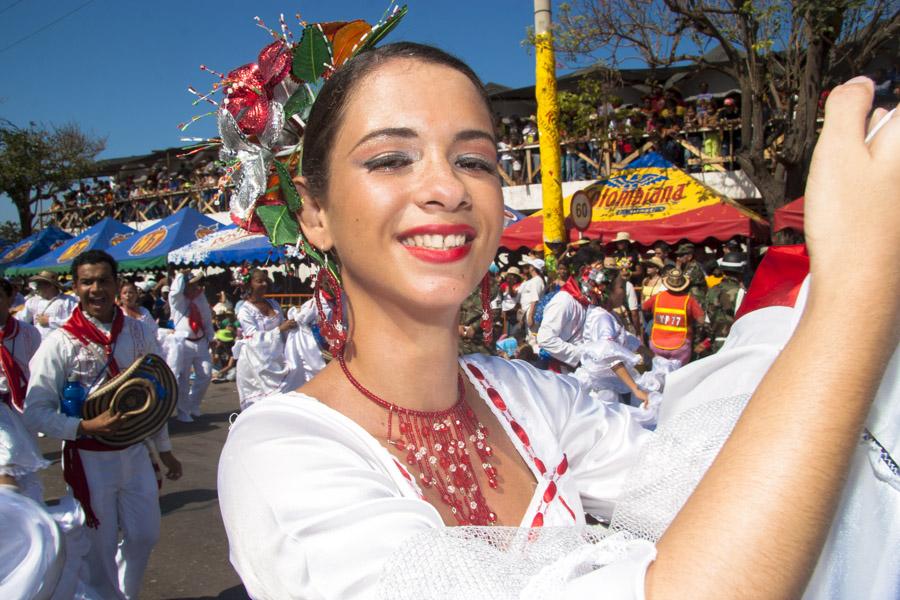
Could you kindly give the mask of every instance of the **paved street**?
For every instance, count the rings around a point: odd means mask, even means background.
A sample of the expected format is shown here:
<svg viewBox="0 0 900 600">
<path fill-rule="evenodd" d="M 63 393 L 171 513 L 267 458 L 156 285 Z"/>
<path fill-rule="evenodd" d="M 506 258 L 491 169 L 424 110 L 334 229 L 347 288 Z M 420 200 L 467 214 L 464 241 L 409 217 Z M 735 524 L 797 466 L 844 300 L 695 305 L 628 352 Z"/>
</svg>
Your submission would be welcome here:
<svg viewBox="0 0 900 600">
<path fill-rule="evenodd" d="M 162 529 L 161 540 L 154 550 L 145 578 L 142 599 L 147 600 L 240 600 L 248 598 L 239 579 L 228 561 L 227 541 L 219 513 L 216 488 L 216 473 L 218 458 L 228 430 L 228 416 L 238 408 L 237 393 L 233 383 L 212 384 L 203 403 L 204 416 L 191 424 L 183 424 L 171 419 L 169 425 L 175 453 L 184 466 L 184 476 L 177 482 L 165 480 L 161 491 Z M 44 472 L 45 498 L 51 502 L 63 494 L 65 489 L 59 464 L 60 446 L 56 440 L 41 439 L 41 451 L 55 464 Z"/>
</svg>

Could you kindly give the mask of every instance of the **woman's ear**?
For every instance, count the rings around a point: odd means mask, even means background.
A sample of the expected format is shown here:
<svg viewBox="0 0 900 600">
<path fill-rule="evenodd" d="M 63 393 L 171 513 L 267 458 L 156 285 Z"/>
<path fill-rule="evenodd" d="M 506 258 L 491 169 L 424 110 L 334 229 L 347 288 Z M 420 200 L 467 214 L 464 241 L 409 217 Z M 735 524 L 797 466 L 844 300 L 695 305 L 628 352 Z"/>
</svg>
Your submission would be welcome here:
<svg viewBox="0 0 900 600">
<path fill-rule="evenodd" d="M 298 176 L 292 179 L 295 186 L 302 199 L 302 206 L 296 216 L 302 232 L 311 245 L 323 251 L 329 251 L 333 246 L 333 241 L 328 224 L 327 217 L 322 204 L 309 190 L 306 177 Z"/>
</svg>

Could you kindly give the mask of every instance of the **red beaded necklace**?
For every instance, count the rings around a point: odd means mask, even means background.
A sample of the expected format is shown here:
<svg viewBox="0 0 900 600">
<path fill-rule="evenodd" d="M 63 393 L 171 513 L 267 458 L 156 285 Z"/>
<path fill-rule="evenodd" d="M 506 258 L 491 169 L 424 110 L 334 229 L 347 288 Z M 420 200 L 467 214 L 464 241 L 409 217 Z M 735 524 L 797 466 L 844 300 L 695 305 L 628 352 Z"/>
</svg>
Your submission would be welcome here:
<svg viewBox="0 0 900 600">
<path fill-rule="evenodd" d="M 487 504 L 473 470 L 468 447 L 473 447 L 480 460 L 491 488 L 497 488 L 497 470 L 487 461 L 493 453 L 487 441 L 488 429 L 476 420 L 474 412 L 465 402 L 465 390 L 462 375 L 458 373 L 458 400 L 451 408 L 440 411 L 420 411 L 400 407 L 381 398 L 367 389 L 351 375 L 342 352 L 338 354 L 338 361 L 349 382 L 366 397 L 388 411 L 387 443 L 407 451 L 406 461 L 411 466 L 418 466 L 420 484 L 426 488 L 435 487 L 442 501 L 448 505 L 459 525 L 490 525 L 496 522 L 496 515 Z M 399 437 L 394 440 L 392 430 L 394 413 L 397 417 Z"/>
</svg>

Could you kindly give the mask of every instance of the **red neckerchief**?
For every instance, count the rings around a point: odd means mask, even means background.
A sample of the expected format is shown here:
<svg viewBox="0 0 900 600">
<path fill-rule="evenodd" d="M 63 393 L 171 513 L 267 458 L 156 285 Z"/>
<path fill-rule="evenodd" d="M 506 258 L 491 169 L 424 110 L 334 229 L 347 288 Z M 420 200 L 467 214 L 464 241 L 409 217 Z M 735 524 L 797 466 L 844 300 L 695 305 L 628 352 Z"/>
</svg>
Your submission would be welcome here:
<svg viewBox="0 0 900 600">
<path fill-rule="evenodd" d="M 570 277 L 560 289 L 560 291 L 565 292 L 577 301 L 583 306 L 587 306 L 590 302 L 588 298 L 583 294 L 579 286 L 576 282 L 574 278 L 570 276 Z"/>
<path fill-rule="evenodd" d="M 22 414 L 24 410 L 24 401 L 28 382 L 21 368 L 3 342 L 7 340 L 13 340 L 17 335 L 19 331 L 18 321 L 9 315 L 0 334 L 0 365 L 6 377 L 11 399 L 11 405 Z"/>
<path fill-rule="evenodd" d="M 204 330 L 202 316 L 200 311 L 194 300 L 198 296 L 189 297 L 189 306 L 188 319 L 189 325 L 193 333 L 197 334 Z"/>
<path fill-rule="evenodd" d="M 84 314 L 79 303 L 74 310 L 71 316 L 63 326 L 63 329 L 69 333 L 80 342 L 86 345 L 93 343 L 101 345 L 104 349 L 108 363 L 107 368 L 111 378 L 121 371 L 112 353 L 115 344 L 124 324 L 124 314 L 120 308 L 116 306 L 111 330 L 109 336 L 92 323 Z"/>
<path fill-rule="evenodd" d="M 93 451 L 115 451 L 120 449 L 91 438 L 86 438 L 73 441 L 64 441 L 63 451 L 64 457 L 63 466 L 64 480 L 72 488 L 74 497 L 79 501 L 85 513 L 85 525 L 95 529 L 100 523 L 92 509 L 90 495 L 90 491 L 78 449 Z M 107 360 L 106 368 L 111 378 L 118 374 L 120 369 L 112 353 L 119 334 L 124 325 L 124 312 L 116 305 L 111 331 L 108 336 L 91 322 L 84 314 L 79 303 L 74 310 L 71 316 L 63 326 L 63 329 L 84 345 L 95 343 L 103 346 Z"/>
<path fill-rule="evenodd" d="M 735 319 L 755 310 L 772 306 L 794 306 L 802 284 L 809 271 L 809 258 L 805 245 L 771 246 L 759 266 L 737 313 Z"/>
</svg>

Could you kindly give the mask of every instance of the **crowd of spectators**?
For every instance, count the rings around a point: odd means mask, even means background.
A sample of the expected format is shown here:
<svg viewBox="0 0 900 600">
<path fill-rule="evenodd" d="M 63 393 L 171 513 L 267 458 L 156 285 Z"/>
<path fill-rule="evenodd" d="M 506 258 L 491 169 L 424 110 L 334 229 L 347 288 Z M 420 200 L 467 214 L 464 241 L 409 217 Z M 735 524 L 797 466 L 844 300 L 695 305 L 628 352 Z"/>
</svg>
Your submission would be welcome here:
<svg viewBox="0 0 900 600">
<path fill-rule="evenodd" d="M 619 163 L 650 140 L 665 158 L 677 166 L 691 172 L 710 170 L 716 163 L 727 169 L 737 168 L 733 156 L 741 142 L 741 95 L 736 91 L 725 94 L 712 94 L 706 82 L 701 82 L 696 95 L 685 97 L 675 88 L 664 89 L 661 85 L 651 84 L 649 93 L 636 105 L 614 100 L 596 106 L 596 134 L 579 138 L 562 131 L 562 181 L 594 179 L 603 175 L 604 147 L 611 163 Z M 540 182 L 540 157 L 538 144 L 538 130 L 534 114 L 526 118 L 514 116 L 498 118 L 500 165 L 505 174 L 503 185 L 515 185 Z M 883 107 L 894 107 L 900 100 L 900 67 L 895 65 L 890 69 L 879 69 L 870 75 L 876 83 L 876 102 Z M 820 108 L 824 107 L 827 92 L 823 92 Z M 532 177 L 528 180 L 528 163 L 530 159 Z M 702 152 L 702 160 L 692 149 Z"/>
<path fill-rule="evenodd" d="M 626 330 L 646 343 L 650 331 L 652 311 L 645 309 L 647 300 L 666 288 L 662 281 L 675 269 L 684 273 L 690 281 L 690 292 L 708 314 L 715 316 L 718 311 L 719 296 L 710 292 L 723 281 L 722 260 L 738 258 L 745 265 L 739 273 L 732 274 L 740 287 L 748 286 L 753 274 L 754 262 L 747 254 L 748 247 L 738 238 L 723 243 L 693 244 L 685 242 L 675 245 L 659 242 L 647 247 L 633 243 L 627 234 L 620 234 L 618 241 L 604 244 L 597 240 L 587 240 L 560 246 L 555 254 L 556 271 L 550 272 L 539 251 L 510 254 L 506 267 L 492 266 L 493 347 L 465 346 L 468 332 L 477 337 L 477 327 L 470 327 L 465 303 L 461 317 L 461 333 L 465 351 L 479 351 L 528 360 L 538 366 L 545 367 L 535 333 L 539 327 L 541 298 L 552 297 L 571 277 L 579 286 L 593 272 L 604 270 L 618 271 L 624 279 L 626 292 L 623 304 L 614 311 Z M 699 356 L 714 352 L 716 339 L 724 339 L 731 321 L 721 324 L 715 318 L 696 327 L 694 354 Z M 530 293 L 535 286 L 539 289 L 536 295 Z M 475 319 L 480 318 L 477 310 L 473 312 Z M 734 306 L 729 315 L 734 316 Z"/>
<path fill-rule="evenodd" d="M 156 201 L 165 198 L 171 199 L 179 206 L 186 197 L 189 205 L 200 210 L 216 199 L 220 211 L 225 209 L 225 199 L 217 191 L 225 182 L 223 170 L 211 161 L 196 169 L 192 170 L 184 166 L 177 170 L 170 170 L 164 166 L 154 167 L 149 174 L 105 177 L 79 181 L 75 187 L 54 200 L 50 211 L 62 212 L 77 209 L 82 213 L 85 225 L 89 226 L 114 213 L 119 220 L 125 221 L 161 218 L 169 215 L 165 206 Z"/>
</svg>

